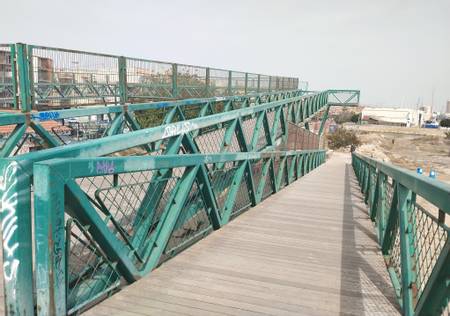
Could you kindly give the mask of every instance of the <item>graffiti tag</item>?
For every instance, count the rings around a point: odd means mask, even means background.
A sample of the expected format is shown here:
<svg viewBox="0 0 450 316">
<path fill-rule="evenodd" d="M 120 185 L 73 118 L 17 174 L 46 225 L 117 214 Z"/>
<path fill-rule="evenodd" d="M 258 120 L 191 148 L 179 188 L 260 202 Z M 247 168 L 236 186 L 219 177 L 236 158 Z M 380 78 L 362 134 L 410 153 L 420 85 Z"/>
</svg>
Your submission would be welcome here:
<svg viewBox="0 0 450 316">
<path fill-rule="evenodd" d="M 0 213 L 1 213 L 3 219 L 1 224 L 3 233 L 3 248 L 5 256 L 3 265 L 4 273 L 4 280 L 8 282 L 16 278 L 20 261 L 14 258 L 14 253 L 20 244 L 11 242 L 18 227 L 17 222 L 16 209 L 18 201 L 18 196 L 17 192 L 13 192 L 14 187 L 17 182 L 16 174 L 17 172 L 17 165 L 15 161 L 14 163 L 9 164 L 5 170 L 3 176 L 0 177 L 0 191 L 2 192 Z"/>
<path fill-rule="evenodd" d="M 163 138 L 170 137 L 181 134 L 184 134 L 192 130 L 198 129 L 198 125 L 194 123 L 188 122 L 179 122 L 181 123 L 177 123 L 166 126 L 163 133 Z"/>
</svg>

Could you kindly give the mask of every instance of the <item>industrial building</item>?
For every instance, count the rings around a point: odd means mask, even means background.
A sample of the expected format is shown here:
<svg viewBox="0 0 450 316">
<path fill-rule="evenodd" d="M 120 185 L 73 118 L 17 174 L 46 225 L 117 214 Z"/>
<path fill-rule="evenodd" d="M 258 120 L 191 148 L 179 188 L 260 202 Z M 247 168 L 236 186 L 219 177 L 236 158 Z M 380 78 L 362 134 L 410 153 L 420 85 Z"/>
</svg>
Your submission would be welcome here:
<svg viewBox="0 0 450 316">
<path fill-rule="evenodd" d="M 433 119 L 433 115 L 432 110 L 430 106 L 424 106 L 419 109 L 398 108 L 392 107 L 364 107 L 361 116 L 361 120 L 373 124 L 377 124 L 412 127 L 413 126 L 421 126 L 426 121 Z"/>
</svg>

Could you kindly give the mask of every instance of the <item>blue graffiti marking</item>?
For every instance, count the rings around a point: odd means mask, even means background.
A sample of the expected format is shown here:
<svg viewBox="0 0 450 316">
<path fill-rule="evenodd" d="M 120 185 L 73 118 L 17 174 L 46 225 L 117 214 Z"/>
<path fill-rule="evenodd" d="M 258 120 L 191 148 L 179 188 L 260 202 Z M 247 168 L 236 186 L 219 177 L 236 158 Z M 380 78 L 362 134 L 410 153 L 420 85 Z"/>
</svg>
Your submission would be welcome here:
<svg viewBox="0 0 450 316">
<path fill-rule="evenodd" d="M 32 114 L 32 118 L 35 119 L 37 119 L 41 121 L 52 120 L 58 119 L 60 117 L 60 113 L 58 112 L 40 112 L 37 114 Z"/>
</svg>

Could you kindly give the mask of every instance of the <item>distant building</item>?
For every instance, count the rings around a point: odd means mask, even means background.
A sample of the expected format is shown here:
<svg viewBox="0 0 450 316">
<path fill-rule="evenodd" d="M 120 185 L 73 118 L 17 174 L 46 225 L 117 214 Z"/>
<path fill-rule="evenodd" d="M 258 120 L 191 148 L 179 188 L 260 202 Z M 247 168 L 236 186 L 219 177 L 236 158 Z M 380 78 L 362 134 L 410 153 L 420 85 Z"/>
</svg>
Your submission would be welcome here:
<svg viewBox="0 0 450 316">
<path fill-rule="evenodd" d="M 405 108 L 383 107 L 365 107 L 362 111 L 361 117 L 362 121 L 365 121 L 374 124 L 386 125 L 403 126 L 409 127 L 412 126 L 421 126 L 426 119 L 425 116 L 430 117 L 432 116 L 431 108 L 425 112 L 421 110 L 409 109 Z"/>
<path fill-rule="evenodd" d="M 446 109 L 446 113 L 450 115 L 450 100 L 448 100 L 447 103 Z"/>
</svg>

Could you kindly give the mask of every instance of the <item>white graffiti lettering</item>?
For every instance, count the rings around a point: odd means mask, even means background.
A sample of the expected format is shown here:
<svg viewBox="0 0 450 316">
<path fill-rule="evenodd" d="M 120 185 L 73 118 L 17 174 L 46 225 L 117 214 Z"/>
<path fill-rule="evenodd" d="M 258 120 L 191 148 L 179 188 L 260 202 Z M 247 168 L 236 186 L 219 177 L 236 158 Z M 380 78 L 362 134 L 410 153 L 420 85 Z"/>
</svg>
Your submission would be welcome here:
<svg viewBox="0 0 450 316">
<path fill-rule="evenodd" d="M 14 258 L 14 253 L 20 244 L 16 243 L 11 244 L 11 240 L 18 228 L 17 221 L 16 211 L 18 200 L 17 192 L 12 192 L 17 181 L 16 175 L 17 171 L 17 164 L 14 162 L 7 166 L 2 177 L 0 177 L 0 191 L 2 192 L 0 213 L 1 213 L 3 219 L 1 225 L 3 233 L 3 248 L 5 256 L 3 265 L 5 282 L 8 282 L 16 278 L 20 261 Z"/>
<path fill-rule="evenodd" d="M 188 133 L 188 132 L 193 130 L 198 129 L 198 125 L 194 123 L 188 122 L 179 122 L 181 123 L 177 123 L 169 125 L 165 128 L 163 134 L 163 138 L 171 137 L 177 135 Z"/>
</svg>

